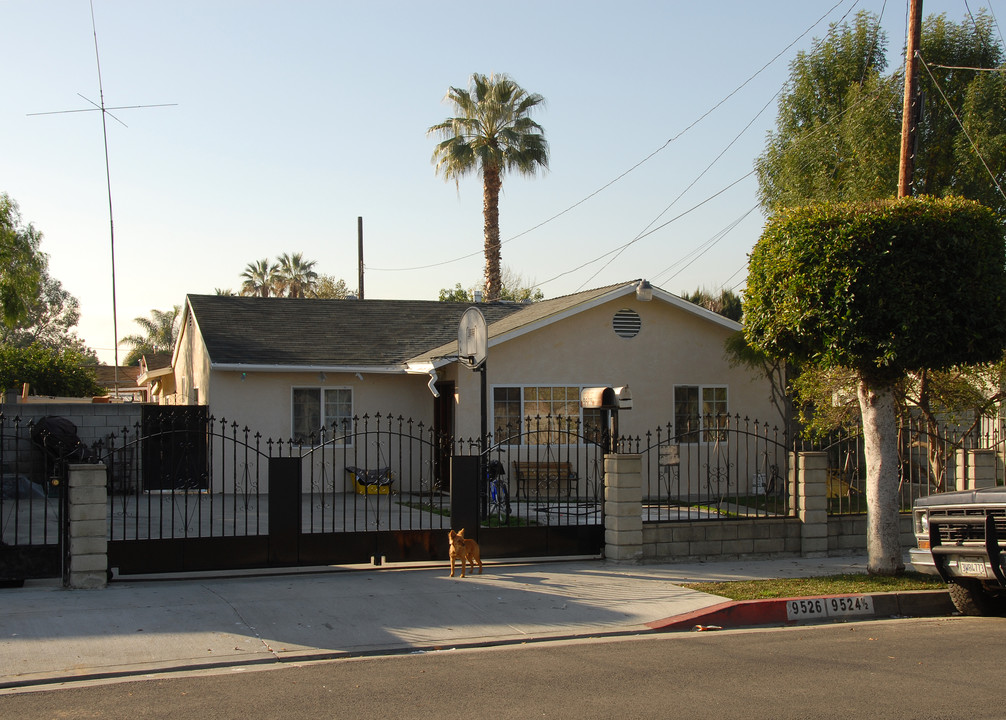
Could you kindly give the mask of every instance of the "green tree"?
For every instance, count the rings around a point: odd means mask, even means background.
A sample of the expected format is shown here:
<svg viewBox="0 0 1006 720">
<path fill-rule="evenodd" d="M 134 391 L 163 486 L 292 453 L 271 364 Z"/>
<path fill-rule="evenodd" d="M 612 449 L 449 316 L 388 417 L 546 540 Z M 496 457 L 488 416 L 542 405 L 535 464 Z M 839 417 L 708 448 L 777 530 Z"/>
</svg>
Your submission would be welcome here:
<svg viewBox="0 0 1006 720">
<path fill-rule="evenodd" d="M 537 302 L 544 299 L 544 293 L 536 287 L 533 281 L 527 281 L 521 274 L 514 272 L 511 268 L 504 266 L 501 275 L 501 288 L 499 300 L 504 301 L 521 303 L 528 302 Z M 477 286 L 473 285 L 467 289 L 463 288 L 460 282 L 452 289 L 444 288 L 440 290 L 438 300 L 442 302 L 474 302 Z"/>
<path fill-rule="evenodd" d="M 42 236 L 31 224 L 24 225 L 16 202 L 5 193 L 0 193 L 0 318 L 7 327 L 13 327 L 28 314 L 33 303 L 39 294 L 46 259 L 39 249 Z"/>
<path fill-rule="evenodd" d="M 309 297 L 320 299 L 345 299 L 351 294 L 343 279 L 336 279 L 334 276 L 322 274 L 318 276 Z"/>
<path fill-rule="evenodd" d="M 137 364 L 142 356 L 165 352 L 169 353 L 173 351 L 177 335 L 177 325 L 182 307 L 175 305 L 171 311 L 152 310 L 149 318 L 137 317 L 133 321 L 143 329 L 144 335 L 137 334 L 126 336 L 120 340 L 120 344 L 124 344 L 131 348 L 124 362 L 126 366 Z"/>
<path fill-rule="evenodd" d="M 0 388 L 4 391 L 11 389 L 18 390 L 27 382 L 35 394 L 53 396 L 76 397 L 92 397 L 103 392 L 96 380 L 93 366 L 89 366 L 85 356 L 73 349 L 60 349 L 33 345 L 26 347 L 3 345 L 0 349 Z"/>
<path fill-rule="evenodd" d="M 1006 344 L 1006 257 L 1003 229 L 993 212 L 977 203 L 956 198 L 905 198 L 867 204 L 818 205 L 782 211 L 771 218 L 752 253 L 744 309 L 744 333 L 750 345 L 771 357 L 794 361 L 804 367 L 847 368 L 855 372 L 866 447 L 869 572 L 890 575 L 903 570 L 898 521 L 899 468 L 896 417 L 896 386 L 911 371 L 946 370 L 959 365 L 984 363 L 999 359 Z"/>
<path fill-rule="evenodd" d="M 943 14 L 928 16 L 922 26 L 921 55 L 928 68 L 919 71 L 919 84 L 925 98 L 924 111 L 918 129 L 918 148 L 914 169 L 913 194 L 960 195 L 976 200 L 1006 215 L 1006 199 L 996 187 L 954 115 L 963 115 L 961 119 L 985 160 L 997 174 L 1001 186 L 1006 178 L 1006 121 L 1003 114 L 1006 80 L 1003 73 L 985 73 L 951 68 L 1006 68 L 994 21 L 985 11 L 958 24 L 950 21 Z"/>
<path fill-rule="evenodd" d="M 887 43 L 876 16 L 861 11 L 852 22 L 832 26 L 826 39 L 816 40 L 810 52 L 799 53 L 791 64 L 788 85 L 779 102 L 776 129 L 769 134 L 765 150 L 756 162 L 760 198 L 767 213 L 812 202 L 862 201 L 896 196 L 903 94 L 903 68 L 884 75 Z M 1006 79 L 1003 74 L 941 69 L 935 65 L 990 68 L 1000 66 L 1004 56 L 993 35 L 995 23 L 982 12 L 975 19 L 955 24 L 942 15 L 927 17 L 922 26 L 921 54 L 937 81 L 937 88 L 925 70 L 920 72 L 920 85 L 925 97 L 924 110 L 919 125 L 913 194 L 963 195 L 1005 214 L 1006 202 L 940 94 L 944 94 L 964 122 L 989 165 L 1001 180 L 1006 170 L 1006 120 L 1002 111 Z"/>
<path fill-rule="evenodd" d="M 442 288 L 439 292 L 438 300 L 442 302 L 461 302 L 468 303 L 474 301 L 474 293 L 473 289 L 464 289 L 460 283 L 457 283 L 453 289 Z"/>
<path fill-rule="evenodd" d="M 513 171 L 532 177 L 540 169 L 548 169 L 549 151 L 543 128 L 530 117 L 530 113 L 545 102 L 541 95 L 527 92 L 505 74 L 475 74 L 470 77 L 468 89 L 451 87 L 445 97 L 456 114 L 429 128 L 426 134 L 441 138 L 433 153 L 436 172 L 449 181 L 473 174 L 481 175 L 483 182 L 484 247 L 486 263 L 484 293 L 486 301 L 501 299 L 501 251 L 499 217 L 499 196 L 504 175 Z"/>
<path fill-rule="evenodd" d="M 86 347 L 75 331 L 80 315 L 78 300 L 64 288 L 60 282 L 49 275 L 47 269 L 43 268 L 40 278 L 39 294 L 27 307 L 26 314 L 14 326 L 0 325 L 0 344 L 27 347 L 37 344 L 43 347 L 59 349 L 64 348 L 72 348 L 97 364 L 97 357 L 92 349 Z"/>
<path fill-rule="evenodd" d="M 241 288 L 241 294 L 247 296 L 255 296 L 268 297 L 275 288 L 278 265 L 270 262 L 268 257 L 248 264 L 240 276 L 244 279 Z"/>
<path fill-rule="evenodd" d="M 740 323 L 742 314 L 742 302 L 740 296 L 730 290 L 721 290 L 718 295 L 699 287 L 693 294 L 683 293 L 680 298 Z"/>
<path fill-rule="evenodd" d="M 288 297 L 295 298 L 307 297 L 311 295 L 318 278 L 318 273 L 313 269 L 317 261 L 309 260 L 304 260 L 302 253 L 285 253 L 279 256 L 275 282 L 278 295 L 284 294 Z"/>
</svg>

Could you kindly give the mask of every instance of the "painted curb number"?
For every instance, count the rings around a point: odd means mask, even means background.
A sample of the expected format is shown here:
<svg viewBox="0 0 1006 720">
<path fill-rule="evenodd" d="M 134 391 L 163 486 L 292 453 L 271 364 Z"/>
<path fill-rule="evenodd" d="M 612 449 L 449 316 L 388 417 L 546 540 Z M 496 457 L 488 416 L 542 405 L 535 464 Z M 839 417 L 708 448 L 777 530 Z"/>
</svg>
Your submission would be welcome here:
<svg viewBox="0 0 1006 720">
<path fill-rule="evenodd" d="M 834 617 L 841 617 L 873 614 L 872 598 L 868 596 L 845 596 L 841 597 L 813 598 L 787 601 L 787 620 L 798 620 L 811 618 Z"/>
</svg>

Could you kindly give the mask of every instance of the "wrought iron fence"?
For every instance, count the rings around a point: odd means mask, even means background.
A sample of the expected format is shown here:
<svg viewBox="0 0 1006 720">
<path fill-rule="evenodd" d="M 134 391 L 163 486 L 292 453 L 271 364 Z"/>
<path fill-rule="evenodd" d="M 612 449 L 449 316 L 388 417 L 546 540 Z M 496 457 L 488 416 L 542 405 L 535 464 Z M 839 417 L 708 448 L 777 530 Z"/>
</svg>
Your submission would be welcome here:
<svg viewBox="0 0 1006 720">
<path fill-rule="evenodd" d="M 643 522 L 746 519 L 786 517 L 794 513 L 790 483 L 790 450 L 784 433 L 780 429 L 736 415 L 719 415 L 706 417 L 703 426 L 717 431 L 701 438 L 694 432 L 675 433 L 671 423 L 635 438 L 622 438 L 618 446 L 624 451 L 639 452 L 643 459 Z"/>
<path fill-rule="evenodd" d="M 592 524 L 602 522 L 603 458 L 600 446 L 586 439 L 580 426 L 551 418 L 527 418 L 518 429 L 485 440 L 441 437 L 425 424 L 391 414 L 355 417 L 299 440 L 268 440 L 235 422 L 209 417 L 202 428 L 194 428 L 171 413 L 107 436 L 95 449 L 109 472 L 110 540 L 268 535 L 269 458 L 297 457 L 303 460 L 301 532 L 310 533 L 445 529 L 450 527 L 450 457 L 484 454 L 486 473 L 480 492 L 483 524 L 493 527 Z M 497 513 L 488 513 L 494 499 Z"/>
<path fill-rule="evenodd" d="M 901 509 L 908 512 L 918 497 L 965 488 L 971 484 L 975 471 L 972 460 L 973 451 L 987 451 L 993 456 L 994 476 L 984 479 L 1003 486 L 1004 440 L 999 423 L 995 417 L 980 418 L 967 424 L 934 422 L 918 416 L 900 418 L 898 429 L 899 477 L 899 494 Z M 857 427 L 850 430 L 836 432 L 820 443 L 803 445 L 801 449 L 826 451 L 828 455 L 828 508 L 830 514 L 858 514 L 866 512 L 866 466 L 861 428 Z"/>
</svg>

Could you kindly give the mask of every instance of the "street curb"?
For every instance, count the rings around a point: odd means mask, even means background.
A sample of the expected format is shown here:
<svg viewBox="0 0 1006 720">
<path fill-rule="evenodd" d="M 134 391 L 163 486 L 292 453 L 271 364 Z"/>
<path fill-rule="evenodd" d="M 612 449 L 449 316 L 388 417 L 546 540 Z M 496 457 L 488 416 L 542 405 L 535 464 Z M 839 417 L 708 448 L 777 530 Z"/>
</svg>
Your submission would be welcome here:
<svg viewBox="0 0 1006 720">
<path fill-rule="evenodd" d="M 661 632 L 752 627 L 768 625 L 790 625 L 870 619 L 889 617 L 930 617 L 951 615 L 956 611 L 946 590 L 923 590 L 886 593 L 837 595 L 740 601 L 729 601 L 687 613 L 646 623 L 650 629 Z M 831 615 L 825 614 L 830 600 L 846 599 L 854 601 L 858 598 L 870 598 L 869 611 L 860 611 Z M 824 610 L 821 615 L 790 619 L 789 606 L 790 602 L 803 603 L 815 603 Z"/>
</svg>

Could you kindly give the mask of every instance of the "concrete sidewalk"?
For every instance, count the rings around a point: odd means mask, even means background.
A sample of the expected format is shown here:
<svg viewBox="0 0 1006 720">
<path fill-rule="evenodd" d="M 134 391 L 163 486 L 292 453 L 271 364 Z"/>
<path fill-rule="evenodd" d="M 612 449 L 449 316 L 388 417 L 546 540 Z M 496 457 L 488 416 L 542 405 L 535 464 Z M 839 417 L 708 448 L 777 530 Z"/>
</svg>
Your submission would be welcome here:
<svg viewBox="0 0 1006 720">
<path fill-rule="evenodd" d="M 806 576 L 865 571 L 864 557 L 713 562 L 675 565 L 621 565 L 598 560 L 530 563 L 486 563 L 484 574 L 450 578 L 448 567 L 393 567 L 225 577 L 218 576 L 116 580 L 105 590 L 69 591 L 52 582 L 28 582 L 24 588 L 0 590 L 0 690 L 76 680 L 138 675 L 168 671 L 441 649 L 559 638 L 647 632 L 672 628 L 675 620 L 695 625 L 723 623 L 722 616 L 702 613 L 722 612 L 725 599 L 679 587 L 678 583 Z M 762 624 L 745 616 L 744 624 Z"/>
</svg>

